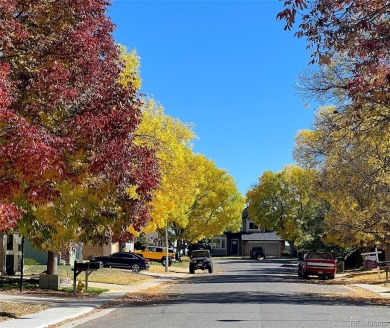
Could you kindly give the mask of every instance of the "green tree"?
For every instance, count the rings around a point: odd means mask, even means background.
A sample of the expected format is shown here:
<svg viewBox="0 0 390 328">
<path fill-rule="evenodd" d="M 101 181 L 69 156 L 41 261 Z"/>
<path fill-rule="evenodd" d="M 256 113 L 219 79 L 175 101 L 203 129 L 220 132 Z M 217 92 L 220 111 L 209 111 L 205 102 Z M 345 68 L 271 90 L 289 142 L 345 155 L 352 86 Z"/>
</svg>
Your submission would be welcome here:
<svg viewBox="0 0 390 328">
<path fill-rule="evenodd" d="M 276 231 L 281 238 L 288 241 L 293 252 L 297 244 L 301 244 L 311 238 L 305 234 L 309 231 L 308 226 L 308 220 L 315 218 L 316 212 L 314 207 L 318 206 L 312 194 L 312 184 L 314 176 L 314 171 L 308 170 L 292 165 L 286 167 L 281 171 L 274 173 L 270 171 L 265 172 L 259 179 L 259 182 L 247 193 L 248 211 L 249 217 L 257 224 L 264 229 Z"/>
</svg>

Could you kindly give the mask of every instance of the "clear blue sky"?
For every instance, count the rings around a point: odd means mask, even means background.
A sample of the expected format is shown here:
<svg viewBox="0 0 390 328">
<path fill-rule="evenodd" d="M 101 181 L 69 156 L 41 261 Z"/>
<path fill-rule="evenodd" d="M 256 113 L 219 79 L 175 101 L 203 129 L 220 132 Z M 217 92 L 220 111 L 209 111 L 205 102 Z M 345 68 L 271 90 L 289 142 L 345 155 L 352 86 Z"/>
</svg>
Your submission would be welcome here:
<svg viewBox="0 0 390 328">
<path fill-rule="evenodd" d="M 182 1 L 114 0 L 109 10 L 110 17 L 116 25 L 115 40 L 129 49 L 136 49 L 141 61 L 142 92 L 150 95 L 165 108 L 165 113 L 187 123 L 193 123 L 195 132 L 200 139 L 194 142 L 194 151 L 214 161 L 218 168 L 225 169 L 235 180 L 243 196 L 266 170 L 279 171 L 286 165 L 294 163 L 292 156 L 295 136 L 298 130 L 311 127 L 314 108 L 304 108 L 304 103 L 294 87 L 297 77 L 308 66 L 309 56 L 304 40 L 295 39 L 292 32 L 283 31 L 283 23 L 276 20 L 276 15 L 282 8 L 283 3 L 277 0 L 229 1 L 218 0 L 210 1 Z"/>
</svg>

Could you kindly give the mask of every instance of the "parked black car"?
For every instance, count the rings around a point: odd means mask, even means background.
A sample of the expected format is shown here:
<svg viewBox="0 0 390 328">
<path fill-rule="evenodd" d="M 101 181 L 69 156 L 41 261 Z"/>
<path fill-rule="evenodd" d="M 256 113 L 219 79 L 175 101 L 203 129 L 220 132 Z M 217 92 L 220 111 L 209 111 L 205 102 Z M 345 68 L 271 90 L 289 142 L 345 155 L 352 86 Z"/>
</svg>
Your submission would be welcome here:
<svg viewBox="0 0 390 328">
<path fill-rule="evenodd" d="M 131 269 L 135 274 L 142 270 L 149 270 L 149 260 L 145 259 L 141 256 L 131 253 L 117 252 L 111 254 L 108 256 L 100 256 L 91 258 L 91 262 L 102 262 L 104 267 L 118 268 L 125 269 Z"/>
<path fill-rule="evenodd" d="M 210 274 L 211 273 L 213 272 L 213 264 L 209 250 L 193 250 L 191 253 L 191 258 L 189 266 L 189 271 L 192 275 L 194 273 L 196 269 L 208 270 Z"/>
</svg>

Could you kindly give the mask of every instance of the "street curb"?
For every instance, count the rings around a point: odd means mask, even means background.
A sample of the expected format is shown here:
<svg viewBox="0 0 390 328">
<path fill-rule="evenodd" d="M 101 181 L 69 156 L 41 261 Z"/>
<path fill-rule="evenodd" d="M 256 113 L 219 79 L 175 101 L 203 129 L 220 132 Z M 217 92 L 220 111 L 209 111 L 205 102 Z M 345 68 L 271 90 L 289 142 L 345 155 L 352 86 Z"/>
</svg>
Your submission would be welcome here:
<svg viewBox="0 0 390 328">
<path fill-rule="evenodd" d="M 77 315 L 76 317 L 74 316 L 71 318 L 66 319 L 62 320 L 59 323 L 61 328 L 72 328 L 79 325 L 106 315 L 110 313 L 115 310 L 117 309 L 115 308 L 110 308 L 104 309 L 94 308 L 83 314 Z M 99 310 L 97 311 L 99 312 L 87 314 L 90 312 L 94 310 L 95 309 Z M 63 322 L 67 322 L 65 321 L 70 320 L 72 321 L 62 324 L 60 323 Z M 83 316 L 82 318 L 78 318 L 78 317 Z"/>
</svg>

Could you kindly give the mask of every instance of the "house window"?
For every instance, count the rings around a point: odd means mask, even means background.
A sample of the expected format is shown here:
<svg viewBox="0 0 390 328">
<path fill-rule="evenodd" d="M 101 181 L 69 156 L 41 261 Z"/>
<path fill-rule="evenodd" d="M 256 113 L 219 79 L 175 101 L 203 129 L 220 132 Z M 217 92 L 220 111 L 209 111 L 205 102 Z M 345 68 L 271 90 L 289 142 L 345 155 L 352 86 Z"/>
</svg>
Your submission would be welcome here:
<svg viewBox="0 0 390 328">
<path fill-rule="evenodd" d="M 7 250 L 13 250 L 13 235 L 8 235 L 7 238 Z"/>
<path fill-rule="evenodd" d="M 257 230 L 259 229 L 258 225 L 256 225 L 253 221 L 249 221 L 249 230 Z"/>
<path fill-rule="evenodd" d="M 224 236 L 216 236 L 208 240 L 208 242 L 211 246 L 211 248 L 216 249 L 226 249 L 226 237 Z"/>
</svg>

